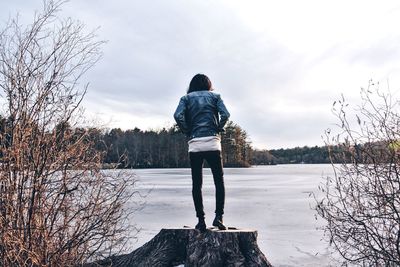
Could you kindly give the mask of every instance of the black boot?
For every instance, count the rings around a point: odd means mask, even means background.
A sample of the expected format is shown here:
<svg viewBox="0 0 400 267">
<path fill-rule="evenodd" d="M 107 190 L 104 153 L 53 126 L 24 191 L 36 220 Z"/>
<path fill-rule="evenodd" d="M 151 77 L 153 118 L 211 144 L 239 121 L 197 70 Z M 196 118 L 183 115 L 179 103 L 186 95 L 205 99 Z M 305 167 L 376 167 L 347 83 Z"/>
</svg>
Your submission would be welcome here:
<svg viewBox="0 0 400 267">
<path fill-rule="evenodd" d="M 225 230 L 227 229 L 225 225 L 223 224 L 223 220 L 222 215 L 216 215 L 216 216 L 212 224 L 214 226 L 218 227 L 219 230 Z"/>
<path fill-rule="evenodd" d="M 206 225 L 204 217 L 199 217 L 199 220 L 196 226 L 195 225 L 195 229 L 200 230 L 202 232 L 206 231 Z"/>
</svg>

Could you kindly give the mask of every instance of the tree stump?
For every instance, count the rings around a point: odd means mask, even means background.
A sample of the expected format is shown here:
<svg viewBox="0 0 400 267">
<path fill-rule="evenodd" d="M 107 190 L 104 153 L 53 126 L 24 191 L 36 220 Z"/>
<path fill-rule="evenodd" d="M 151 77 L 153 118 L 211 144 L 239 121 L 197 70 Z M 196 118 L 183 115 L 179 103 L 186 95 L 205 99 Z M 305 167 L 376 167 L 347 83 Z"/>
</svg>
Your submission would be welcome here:
<svg viewBox="0 0 400 267">
<path fill-rule="evenodd" d="M 246 229 L 230 229 L 223 231 L 218 230 L 215 228 L 210 228 L 203 233 L 192 228 L 183 228 L 179 229 L 163 229 L 152 239 L 141 247 L 130 253 L 124 255 L 114 256 L 98 262 L 86 265 L 87 267 L 96 266 L 136 266 L 145 267 L 166 266 L 170 267 L 180 265 L 197 267 L 202 266 L 216 267 L 221 266 L 233 266 L 237 267 L 241 266 L 252 267 L 258 266 L 272 267 L 257 245 L 257 231 Z"/>
</svg>

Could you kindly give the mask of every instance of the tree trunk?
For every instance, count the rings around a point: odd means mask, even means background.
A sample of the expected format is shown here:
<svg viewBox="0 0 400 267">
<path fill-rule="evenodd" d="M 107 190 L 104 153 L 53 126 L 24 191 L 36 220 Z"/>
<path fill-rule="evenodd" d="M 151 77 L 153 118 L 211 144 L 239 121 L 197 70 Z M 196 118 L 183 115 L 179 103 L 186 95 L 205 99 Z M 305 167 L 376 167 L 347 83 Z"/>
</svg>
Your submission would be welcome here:
<svg viewBox="0 0 400 267">
<path fill-rule="evenodd" d="M 151 240 L 128 255 L 113 256 L 102 261 L 86 265 L 86 267 L 97 266 L 139 266 L 143 267 L 168 266 L 176 266 L 181 265 L 188 266 L 233 266 L 237 267 L 242 266 L 272 267 L 257 245 L 257 231 L 245 229 L 229 229 L 224 231 L 220 231 L 214 228 L 209 228 L 206 232 L 202 233 L 192 228 L 185 228 L 181 229 L 163 229 Z"/>
</svg>

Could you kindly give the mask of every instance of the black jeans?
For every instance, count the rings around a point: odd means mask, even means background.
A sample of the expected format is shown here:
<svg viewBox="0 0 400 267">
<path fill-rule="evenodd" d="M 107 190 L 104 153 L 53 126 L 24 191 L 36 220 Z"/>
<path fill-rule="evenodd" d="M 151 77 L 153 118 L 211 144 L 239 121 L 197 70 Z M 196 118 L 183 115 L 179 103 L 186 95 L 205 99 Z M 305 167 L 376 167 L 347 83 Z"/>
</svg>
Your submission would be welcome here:
<svg viewBox="0 0 400 267">
<path fill-rule="evenodd" d="M 192 181 L 192 194 L 196 212 L 196 217 L 204 217 L 205 214 L 204 211 L 202 193 L 202 187 L 203 177 L 202 172 L 204 160 L 206 160 L 212 171 L 215 186 L 216 190 L 216 209 L 215 211 L 216 215 L 222 215 L 224 212 L 225 195 L 225 191 L 223 175 L 223 171 L 222 160 L 220 151 L 206 151 L 204 152 L 190 152 L 189 155 L 191 167 Z"/>
</svg>

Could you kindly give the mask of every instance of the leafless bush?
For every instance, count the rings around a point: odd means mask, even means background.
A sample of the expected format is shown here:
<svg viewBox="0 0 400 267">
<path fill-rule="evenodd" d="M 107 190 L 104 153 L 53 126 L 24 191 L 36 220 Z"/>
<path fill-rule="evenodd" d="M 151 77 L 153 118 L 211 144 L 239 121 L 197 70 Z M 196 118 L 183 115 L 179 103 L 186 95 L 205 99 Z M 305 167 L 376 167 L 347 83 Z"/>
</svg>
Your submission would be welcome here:
<svg viewBox="0 0 400 267">
<path fill-rule="evenodd" d="M 334 111 L 338 118 L 341 132 L 337 135 L 328 134 L 328 145 L 340 145 L 341 153 L 331 153 L 332 162 L 345 162 L 337 165 L 333 164 L 334 172 L 333 177 L 328 177 L 325 185 L 321 186 L 324 197 L 317 204 L 316 210 L 319 216 L 326 220 L 325 233 L 331 243 L 344 259 L 344 265 L 350 263 L 361 266 L 400 266 L 400 260 L 400 125 L 399 102 L 390 91 L 383 93 L 379 86 L 371 81 L 367 89 L 361 91 L 362 103 L 356 110 L 354 118 L 348 116 L 349 108 L 344 98 L 334 104 Z"/>
<path fill-rule="evenodd" d="M 94 148 L 93 129 L 81 128 L 77 127 L 83 120 L 80 104 L 88 88 L 79 84 L 80 77 L 98 61 L 101 55 L 100 47 L 103 41 L 96 41 L 95 32 L 85 33 L 83 24 L 69 19 L 61 19 L 56 15 L 63 1 L 45 2 L 42 12 L 36 14 L 32 24 L 26 27 L 19 24 L 18 19 L 11 20 L 0 33 L 0 77 L 1 99 L 3 106 L 0 134 L 0 266 L 67 266 L 80 264 L 88 260 L 104 256 L 115 248 L 128 236 L 125 230 L 128 224 L 126 220 L 130 210 L 124 206 L 134 192 L 131 187 L 135 181 L 130 174 L 101 171 L 103 153 Z"/>
</svg>

